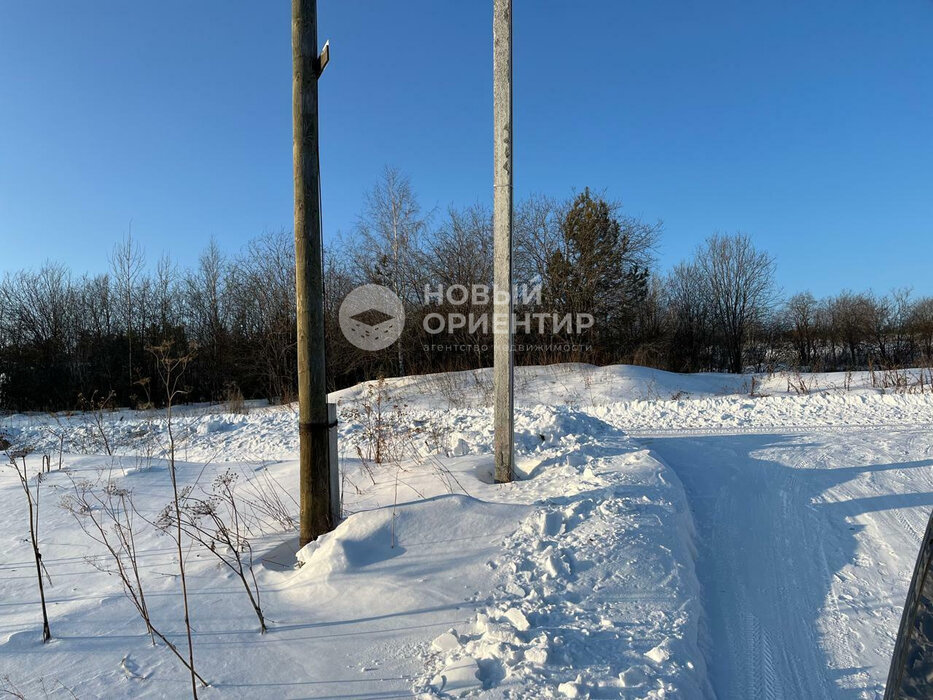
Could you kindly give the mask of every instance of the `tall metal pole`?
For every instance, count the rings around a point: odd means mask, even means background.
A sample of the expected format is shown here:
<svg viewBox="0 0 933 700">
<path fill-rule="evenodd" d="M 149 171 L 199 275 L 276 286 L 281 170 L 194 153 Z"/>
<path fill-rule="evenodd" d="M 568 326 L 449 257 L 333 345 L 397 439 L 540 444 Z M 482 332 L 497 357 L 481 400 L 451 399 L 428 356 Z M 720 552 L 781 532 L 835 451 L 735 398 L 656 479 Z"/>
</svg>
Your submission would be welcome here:
<svg viewBox="0 0 933 700">
<path fill-rule="evenodd" d="M 513 473 L 513 432 L 514 410 L 512 328 L 512 244 L 513 210 L 512 148 L 513 142 L 512 113 L 512 0 L 493 0 L 493 80 L 494 102 L 494 202 L 493 215 L 494 253 L 494 428 L 495 481 L 502 483 L 511 481 Z"/>
<path fill-rule="evenodd" d="M 326 392 L 323 274 L 323 252 L 321 222 L 318 111 L 318 81 L 326 56 L 317 57 L 317 15 L 316 0 L 292 0 L 293 98 L 293 122 L 296 276 L 299 403 L 300 475 L 300 546 L 304 545 L 332 529 L 329 428 Z"/>
</svg>

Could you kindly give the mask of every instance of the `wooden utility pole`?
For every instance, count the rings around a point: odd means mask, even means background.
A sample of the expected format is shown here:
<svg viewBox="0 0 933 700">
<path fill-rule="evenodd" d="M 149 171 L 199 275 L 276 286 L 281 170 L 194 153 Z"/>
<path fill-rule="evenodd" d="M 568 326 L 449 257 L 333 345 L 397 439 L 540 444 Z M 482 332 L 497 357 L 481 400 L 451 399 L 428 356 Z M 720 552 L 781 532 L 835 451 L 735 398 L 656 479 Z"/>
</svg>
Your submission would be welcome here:
<svg viewBox="0 0 933 700">
<path fill-rule="evenodd" d="M 494 248 L 494 430 L 495 480 L 501 483 L 512 481 L 513 472 L 513 436 L 514 408 L 512 330 L 512 292 L 513 166 L 512 87 L 512 0 L 493 0 L 494 175 L 494 197 L 493 220 Z"/>
<path fill-rule="evenodd" d="M 317 15 L 316 0 L 292 0 L 293 96 L 296 276 L 299 407 L 300 470 L 300 546 L 304 545 L 332 529 L 334 524 L 331 508 L 331 463 L 326 383 L 322 232 L 321 227 L 318 106 L 318 79 L 328 58 L 327 46 L 319 58 L 317 48 Z"/>
</svg>

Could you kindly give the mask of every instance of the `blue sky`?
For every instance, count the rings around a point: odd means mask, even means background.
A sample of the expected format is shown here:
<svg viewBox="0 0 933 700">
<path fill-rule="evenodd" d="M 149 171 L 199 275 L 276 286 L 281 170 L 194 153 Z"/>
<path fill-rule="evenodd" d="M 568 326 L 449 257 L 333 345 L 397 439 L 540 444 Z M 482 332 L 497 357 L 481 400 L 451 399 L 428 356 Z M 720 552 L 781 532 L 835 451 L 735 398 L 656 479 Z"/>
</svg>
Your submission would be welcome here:
<svg viewBox="0 0 933 700">
<path fill-rule="evenodd" d="M 712 231 L 745 231 L 778 259 L 781 286 L 827 294 L 845 287 L 883 291 L 904 285 L 933 295 L 933 35 L 933 1 L 801 0 L 768 3 L 726 0 L 515 0 L 515 172 L 517 197 L 536 192 L 564 196 L 587 185 L 622 201 L 628 213 L 666 224 L 659 259 L 664 268 L 688 255 Z M 163 250 L 190 264 L 213 235 L 231 252 L 255 235 L 292 226 L 290 9 L 288 1 L 32 2 L 0 1 L 0 271 L 61 259 L 78 271 L 106 269 L 106 255 L 130 224 L 153 261 Z M 491 0 L 319 0 L 321 42 L 331 39 L 332 60 L 321 82 L 322 163 L 325 236 L 352 229 L 364 194 L 387 163 L 408 172 L 425 208 L 491 201 Z"/>
</svg>

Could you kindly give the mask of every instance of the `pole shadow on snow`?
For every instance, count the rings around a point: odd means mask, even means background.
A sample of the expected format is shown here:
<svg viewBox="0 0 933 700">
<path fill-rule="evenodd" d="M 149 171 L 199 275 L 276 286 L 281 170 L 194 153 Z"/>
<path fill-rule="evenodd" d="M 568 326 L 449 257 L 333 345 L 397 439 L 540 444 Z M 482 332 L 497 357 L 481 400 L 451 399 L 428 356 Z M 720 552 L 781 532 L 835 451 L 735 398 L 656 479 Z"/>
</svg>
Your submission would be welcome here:
<svg viewBox="0 0 933 700">
<path fill-rule="evenodd" d="M 908 569 L 912 567 L 922 530 L 915 535 L 902 510 L 922 506 L 924 523 L 933 501 L 933 492 L 888 493 L 845 499 L 845 489 L 829 490 L 860 478 L 881 491 L 885 472 L 933 468 L 933 460 L 832 467 L 791 466 L 775 460 L 811 450 L 821 465 L 820 452 L 825 443 L 782 435 L 748 435 L 657 438 L 643 441 L 673 468 L 684 484 L 697 529 L 698 547 L 697 575 L 701 583 L 707 630 L 706 649 L 712 683 L 719 698 L 859 698 L 883 692 L 890 650 L 865 647 L 851 621 L 867 616 L 874 625 L 882 611 L 896 607 L 891 635 L 891 648 L 905 592 L 896 577 L 905 572 L 868 570 L 866 574 L 891 585 L 873 599 L 838 599 L 834 587 L 846 565 L 880 567 L 879 559 L 864 548 L 876 542 L 859 536 L 866 526 L 865 516 L 891 519 L 910 541 L 909 551 L 897 552 Z M 827 633 L 832 637 L 832 657 L 823 647 Z M 910 486 L 894 478 L 895 489 Z M 876 543 L 897 548 L 901 543 Z"/>
</svg>

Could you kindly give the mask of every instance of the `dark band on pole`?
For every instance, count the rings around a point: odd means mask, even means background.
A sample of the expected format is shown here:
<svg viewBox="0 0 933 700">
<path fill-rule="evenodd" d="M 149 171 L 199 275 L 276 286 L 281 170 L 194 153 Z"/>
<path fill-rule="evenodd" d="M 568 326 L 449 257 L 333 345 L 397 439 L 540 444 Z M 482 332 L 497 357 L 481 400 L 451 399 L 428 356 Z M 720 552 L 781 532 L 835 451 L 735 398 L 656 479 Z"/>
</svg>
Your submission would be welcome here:
<svg viewBox="0 0 933 700">
<path fill-rule="evenodd" d="M 309 422 L 299 423 L 299 431 L 304 432 L 308 432 L 317 429 L 325 428 L 328 429 L 338 426 L 339 422 L 337 421 L 313 421 Z"/>
</svg>

